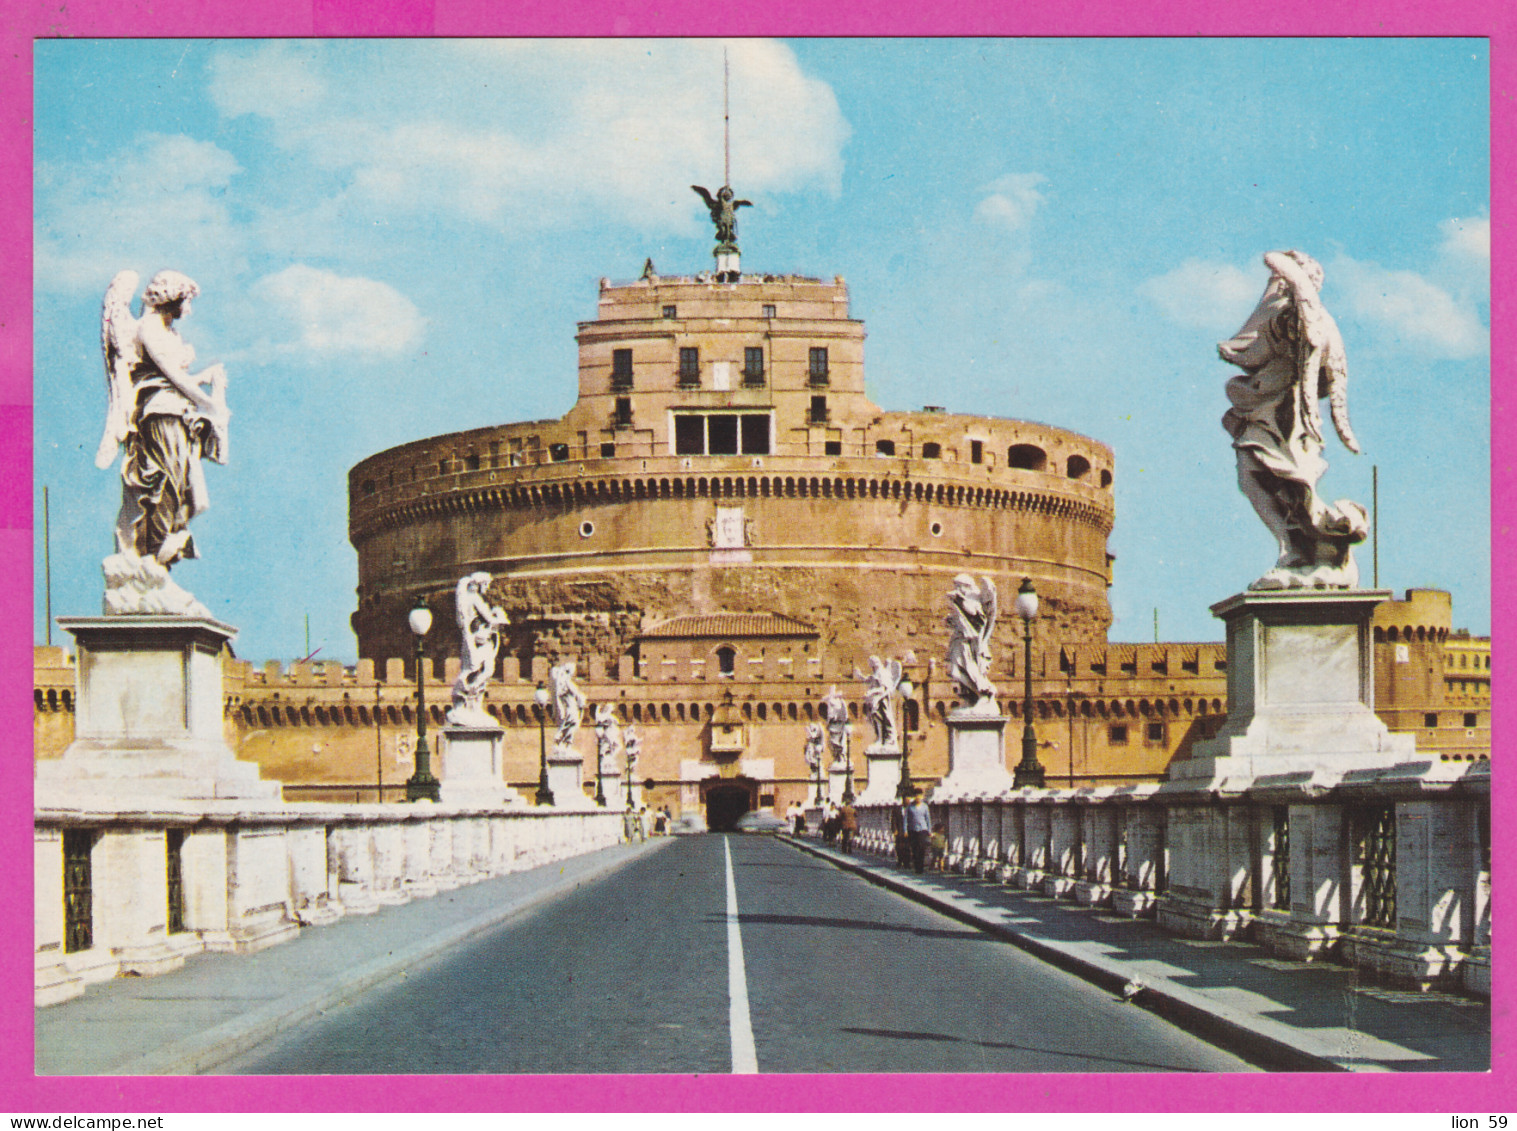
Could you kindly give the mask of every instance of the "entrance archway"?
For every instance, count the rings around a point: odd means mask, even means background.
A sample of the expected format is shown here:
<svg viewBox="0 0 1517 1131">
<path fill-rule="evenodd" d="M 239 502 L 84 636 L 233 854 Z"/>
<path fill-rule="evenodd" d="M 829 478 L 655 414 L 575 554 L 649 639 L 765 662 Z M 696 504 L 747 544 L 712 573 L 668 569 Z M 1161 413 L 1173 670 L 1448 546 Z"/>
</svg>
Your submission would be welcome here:
<svg viewBox="0 0 1517 1131">
<path fill-rule="evenodd" d="M 704 787 L 703 792 L 707 826 L 712 832 L 731 831 L 742 816 L 757 806 L 757 783 L 742 779 L 714 782 Z"/>
</svg>

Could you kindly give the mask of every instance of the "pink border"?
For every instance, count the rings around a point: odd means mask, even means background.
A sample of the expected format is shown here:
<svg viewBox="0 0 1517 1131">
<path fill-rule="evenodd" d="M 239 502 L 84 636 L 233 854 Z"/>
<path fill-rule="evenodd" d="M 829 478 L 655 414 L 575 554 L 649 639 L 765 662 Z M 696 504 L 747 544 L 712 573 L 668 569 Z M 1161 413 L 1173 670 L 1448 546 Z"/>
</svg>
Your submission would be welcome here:
<svg viewBox="0 0 1517 1131">
<path fill-rule="evenodd" d="M 940 7 L 897 0 L 819 5 L 789 0 L 741 6 L 682 0 L 651 16 L 644 5 L 585 2 L 524 6 L 506 17 L 494 0 L 309 0 L 248 0 L 211 9 L 203 0 L 9 0 L 0 35 L 4 53 L 0 129 L 0 260 L 9 265 L 0 306 L 0 541 L 16 583 L 0 589 L 0 608 L 9 627 L 0 657 L 11 693 L 0 698 L 0 732 L 10 737 L 0 833 L 0 896 L 11 911 L 3 928 L 8 966 L 0 1028 L 0 1109 L 16 1113 L 283 1111 L 789 1110 L 793 1109 L 1027 1111 L 1423 1111 L 1498 1112 L 1512 1109 L 1511 1069 L 1503 1063 L 1513 1031 L 1508 961 L 1496 959 L 1495 1072 L 1484 1076 L 1315 1076 L 1304 1078 L 1181 1076 L 927 1076 L 776 1078 L 702 1077 L 420 1077 L 376 1081 L 346 1078 L 262 1079 L 35 1079 L 29 1073 L 32 1045 L 31 971 L 24 910 L 31 905 L 28 766 L 31 592 L 28 568 L 31 559 L 30 434 L 31 66 L 33 37 L 441 35 L 1157 35 L 1490 36 L 1493 205 L 1495 247 L 1493 302 L 1493 468 L 1510 469 L 1515 454 L 1508 422 L 1515 400 L 1506 384 L 1517 349 L 1512 319 L 1511 192 L 1517 173 L 1513 139 L 1517 71 L 1507 53 L 1517 22 L 1510 0 L 1434 0 L 1340 3 L 1330 12 L 1317 0 L 1283 0 L 1244 14 L 1207 0 L 1087 0 L 1073 19 L 1050 9 L 1010 16 L 983 2 Z M 1516 554 L 1517 486 L 1509 472 L 1495 477 L 1493 555 L 1498 563 Z M 1513 860 L 1512 797 L 1506 790 L 1497 799 L 1495 857 Z M 1517 594 L 1512 575 L 1496 571 L 1497 633 L 1504 635 Z M 1510 734 L 1513 710 L 1499 697 L 1493 708 L 1498 735 Z M 1506 652 L 1496 650 L 1495 681 L 1504 687 Z"/>
</svg>

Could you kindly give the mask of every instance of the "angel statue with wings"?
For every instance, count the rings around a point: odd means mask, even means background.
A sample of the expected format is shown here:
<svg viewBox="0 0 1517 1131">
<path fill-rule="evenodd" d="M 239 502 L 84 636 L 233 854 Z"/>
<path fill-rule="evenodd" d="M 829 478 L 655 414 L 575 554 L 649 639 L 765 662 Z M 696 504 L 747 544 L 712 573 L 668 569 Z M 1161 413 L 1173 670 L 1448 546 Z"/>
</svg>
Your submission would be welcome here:
<svg viewBox="0 0 1517 1131">
<path fill-rule="evenodd" d="M 997 595 L 994 583 L 983 576 L 977 589 L 972 576 L 961 574 L 954 579 L 954 588 L 948 595 L 950 614 L 946 621 L 949 631 L 947 662 L 950 677 L 967 709 L 994 713 L 996 688 L 988 679 L 991 659 L 990 642 L 997 616 Z"/>
<path fill-rule="evenodd" d="M 594 715 L 594 728 L 596 732 L 597 752 L 601 774 L 615 774 L 618 768 L 616 763 L 617 755 L 622 749 L 621 731 L 615 717 L 614 710 L 609 704 L 601 704 L 596 709 Z"/>
<path fill-rule="evenodd" d="M 898 660 L 883 661 L 878 656 L 870 656 L 871 672 L 866 676 L 856 672 L 865 681 L 864 700 L 865 713 L 875 729 L 875 747 L 898 749 L 895 697 L 903 676 L 902 663 Z"/>
<path fill-rule="evenodd" d="M 724 185 L 718 191 L 715 197 L 704 187 L 692 184 L 691 189 L 698 194 L 706 205 L 714 224 L 719 247 L 736 248 L 736 212 L 739 207 L 752 206 L 752 201 L 734 199 L 735 194 L 730 186 Z"/>
<path fill-rule="evenodd" d="M 572 751 L 572 744 L 581 724 L 583 714 L 588 701 L 575 682 L 576 665 L 574 661 L 567 661 L 550 669 L 549 680 L 552 687 L 551 703 L 557 729 L 555 737 L 555 750 Z"/>
<path fill-rule="evenodd" d="M 461 636 L 461 656 L 460 671 L 451 689 L 451 705 L 446 718 L 453 725 L 495 727 L 497 722 L 481 706 L 488 682 L 494 673 L 501 640 L 501 630 L 509 622 L 501 608 L 488 605 L 485 596 L 492 579 L 488 572 L 476 572 L 465 576 L 457 584 L 455 594 L 456 614 Z"/>
<path fill-rule="evenodd" d="M 179 272 L 166 270 L 154 275 L 143 293 L 141 318 L 132 317 L 131 300 L 140 276 L 126 269 L 111 281 L 103 303 L 102 338 L 108 390 L 107 422 L 96 456 L 97 467 L 108 468 L 122 449 L 123 502 L 115 527 L 117 553 L 135 559 L 149 559 L 165 569 L 180 559 L 198 557 L 188 523 L 209 505 L 201 461 L 227 462 L 229 412 L 225 399 L 226 374 L 219 364 L 191 374 L 194 351 L 177 333 L 173 324 L 190 313 L 190 301 L 200 293 L 196 283 Z"/>
<path fill-rule="evenodd" d="M 1325 273 L 1313 258 L 1294 250 L 1269 252 L 1263 258 L 1272 275 L 1254 312 L 1234 337 L 1218 345 L 1220 358 L 1245 370 L 1228 381 L 1226 390 L 1231 406 L 1222 420 L 1236 453 L 1239 486 L 1279 545 L 1276 566 L 1248 587 L 1255 590 L 1310 588 L 1343 589 L 1357 587 L 1359 575 L 1350 548 L 1368 537 L 1368 516 L 1363 506 L 1346 499 L 1327 504 L 1317 494 L 1316 485 L 1327 467 L 1318 401 L 1328 398 L 1331 418 L 1340 439 L 1352 453 L 1361 450 L 1348 421 L 1346 357 L 1340 331 L 1319 297 Z"/>
</svg>

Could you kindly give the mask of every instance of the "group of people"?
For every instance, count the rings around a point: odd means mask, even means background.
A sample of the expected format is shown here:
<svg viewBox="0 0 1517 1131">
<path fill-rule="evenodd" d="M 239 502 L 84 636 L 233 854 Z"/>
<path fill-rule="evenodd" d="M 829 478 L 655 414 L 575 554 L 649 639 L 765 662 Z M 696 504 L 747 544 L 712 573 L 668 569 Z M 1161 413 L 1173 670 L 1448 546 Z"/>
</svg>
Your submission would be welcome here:
<svg viewBox="0 0 1517 1131">
<path fill-rule="evenodd" d="M 859 828 L 857 812 L 851 800 L 846 800 L 840 805 L 830 802 L 825 807 L 821 828 L 824 843 L 830 845 L 837 843 L 843 853 L 852 855 L 853 843 Z M 801 832 L 805 827 L 803 823 L 797 828 Z"/>
<path fill-rule="evenodd" d="M 923 873 L 929 865 L 933 871 L 942 871 L 946 847 L 946 830 L 941 823 L 933 824 L 930 809 L 922 794 L 915 791 L 893 810 L 891 823 L 898 866 Z"/>
<path fill-rule="evenodd" d="M 667 806 L 650 812 L 648 805 L 643 805 L 635 812 L 628 810 L 624 816 L 624 837 L 629 842 L 635 839 L 645 840 L 650 836 L 660 836 L 669 835 L 672 827 L 672 816 Z"/>
</svg>

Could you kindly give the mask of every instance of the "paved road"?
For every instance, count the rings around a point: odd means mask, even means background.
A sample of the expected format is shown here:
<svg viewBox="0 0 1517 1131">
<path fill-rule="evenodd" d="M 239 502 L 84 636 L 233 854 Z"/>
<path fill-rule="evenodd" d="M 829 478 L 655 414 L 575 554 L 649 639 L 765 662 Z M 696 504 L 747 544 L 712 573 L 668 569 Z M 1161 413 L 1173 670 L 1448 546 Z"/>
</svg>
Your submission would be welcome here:
<svg viewBox="0 0 1517 1131">
<path fill-rule="evenodd" d="M 769 838 L 712 835 L 687 838 L 496 929 L 215 1070 L 219 1073 L 446 1073 L 994 1072 L 1248 1071 L 1252 1066 L 1005 944 Z"/>
</svg>

